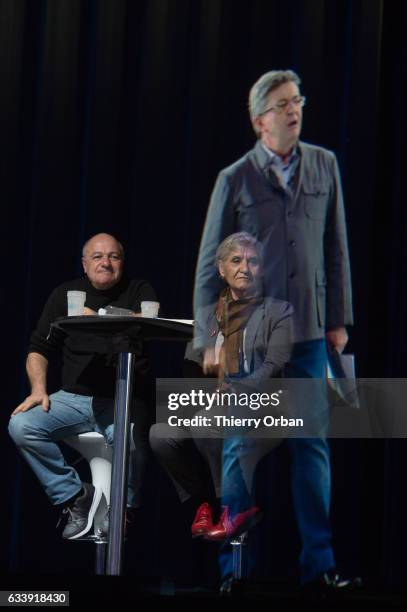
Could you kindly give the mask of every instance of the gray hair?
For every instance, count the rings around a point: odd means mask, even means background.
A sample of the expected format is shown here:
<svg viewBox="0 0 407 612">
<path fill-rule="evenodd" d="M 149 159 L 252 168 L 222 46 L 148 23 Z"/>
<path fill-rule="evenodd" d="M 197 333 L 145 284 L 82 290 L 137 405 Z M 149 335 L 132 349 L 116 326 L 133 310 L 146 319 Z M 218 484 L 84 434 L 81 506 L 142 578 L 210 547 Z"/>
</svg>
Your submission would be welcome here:
<svg viewBox="0 0 407 612">
<path fill-rule="evenodd" d="M 267 109 L 268 95 L 275 89 L 281 85 L 288 82 L 293 82 L 299 86 L 301 81 L 298 75 L 293 70 L 274 70 L 264 74 L 255 82 L 250 91 L 248 104 L 249 108 L 250 116 L 252 120 L 263 113 Z"/>
<path fill-rule="evenodd" d="M 217 249 L 215 257 L 215 262 L 217 266 L 220 261 L 224 261 L 228 256 L 230 252 L 241 246 L 252 247 L 256 252 L 261 262 L 263 262 L 263 245 L 252 235 L 244 231 L 229 235 L 228 237 L 223 240 Z"/>
</svg>

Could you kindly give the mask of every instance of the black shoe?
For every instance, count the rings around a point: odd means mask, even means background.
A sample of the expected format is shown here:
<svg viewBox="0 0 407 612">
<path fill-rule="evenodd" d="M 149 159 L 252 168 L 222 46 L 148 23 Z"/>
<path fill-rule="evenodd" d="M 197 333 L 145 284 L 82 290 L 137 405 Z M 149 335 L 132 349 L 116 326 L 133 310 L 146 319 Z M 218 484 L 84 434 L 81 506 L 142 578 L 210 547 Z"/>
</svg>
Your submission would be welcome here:
<svg viewBox="0 0 407 612">
<path fill-rule="evenodd" d="M 99 535 L 102 537 L 107 537 L 109 532 L 110 516 L 110 506 L 106 509 L 106 513 L 102 522 L 99 529 Z M 126 536 L 128 526 L 129 526 L 135 523 L 135 517 L 136 509 L 131 507 L 127 507 L 125 515 L 125 527 L 124 525 L 125 532 Z"/>
<path fill-rule="evenodd" d="M 362 586 L 362 581 L 360 577 L 352 578 L 345 578 L 338 574 L 334 567 L 317 578 L 304 585 L 304 591 L 311 594 L 315 594 L 323 596 L 339 595 L 344 594 L 359 588 Z"/>
<path fill-rule="evenodd" d="M 105 538 L 107 537 L 109 532 L 110 516 L 110 507 L 108 506 L 106 510 L 105 517 L 104 515 L 103 520 L 100 525 L 98 531 L 97 535 L 100 537 Z"/>
<path fill-rule="evenodd" d="M 223 597 L 234 597 L 242 594 L 243 590 L 243 584 L 242 580 L 239 580 L 233 577 L 233 575 L 227 575 L 223 580 L 220 589 L 219 594 Z"/>
<path fill-rule="evenodd" d="M 67 523 L 61 536 L 65 539 L 76 539 L 86 534 L 90 529 L 92 525 L 94 516 L 100 501 L 102 493 L 101 489 L 97 489 L 91 484 L 87 483 L 83 483 L 83 493 L 76 498 L 74 502 L 66 507 L 63 512 L 68 515 Z"/>
</svg>

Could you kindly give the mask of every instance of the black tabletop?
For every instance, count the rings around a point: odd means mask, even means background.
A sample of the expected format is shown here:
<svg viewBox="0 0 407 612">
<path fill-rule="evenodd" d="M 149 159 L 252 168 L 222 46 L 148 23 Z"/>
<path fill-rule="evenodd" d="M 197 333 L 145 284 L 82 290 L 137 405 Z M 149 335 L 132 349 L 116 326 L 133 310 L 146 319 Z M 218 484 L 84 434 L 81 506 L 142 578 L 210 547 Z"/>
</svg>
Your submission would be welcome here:
<svg viewBox="0 0 407 612">
<path fill-rule="evenodd" d="M 104 316 L 96 315 L 94 316 L 78 316 L 62 317 L 53 322 L 51 327 L 55 327 L 63 330 L 68 334 L 70 330 L 82 333 L 96 335 L 125 335 L 136 336 L 145 340 L 173 340 L 187 341 L 193 337 L 193 325 L 187 322 L 167 319 L 138 317 L 130 316 Z"/>
</svg>

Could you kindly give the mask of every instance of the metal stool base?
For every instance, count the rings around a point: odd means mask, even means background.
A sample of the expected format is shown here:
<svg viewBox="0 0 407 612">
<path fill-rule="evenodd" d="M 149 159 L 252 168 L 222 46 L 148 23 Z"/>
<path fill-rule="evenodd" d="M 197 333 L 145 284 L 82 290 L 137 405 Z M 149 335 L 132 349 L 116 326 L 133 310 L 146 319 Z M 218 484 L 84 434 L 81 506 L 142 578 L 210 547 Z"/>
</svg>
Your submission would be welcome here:
<svg viewBox="0 0 407 612">
<path fill-rule="evenodd" d="M 245 550 L 244 548 L 247 544 L 248 531 L 244 533 L 230 541 L 232 548 L 233 555 L 232 558 L 232 566 L 233 578 L 237 580 L 241 580 L 243 575 L 243 566 L 244 554 Z"/>
</svg>

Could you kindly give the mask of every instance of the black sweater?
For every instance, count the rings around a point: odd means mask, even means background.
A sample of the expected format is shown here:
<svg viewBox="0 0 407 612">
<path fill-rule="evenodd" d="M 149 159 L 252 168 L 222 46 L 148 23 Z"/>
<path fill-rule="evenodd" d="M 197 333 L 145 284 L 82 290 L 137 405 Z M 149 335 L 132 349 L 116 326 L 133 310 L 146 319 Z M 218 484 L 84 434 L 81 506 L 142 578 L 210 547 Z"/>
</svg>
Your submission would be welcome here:
<svg viewBox="0 0 407 612">
<path fill-rule="evenodd" d="M 36 328 L 31 336 L 28 352 L 35 352 L 44 356 L 48 361 L 52 359 L 58 351 L 62 349 L 62 388 L 66 391 L 83 395 L 105 397 L 114 397 L 116 380 L 115 360 L 108 356 L 94 353 L 79 345 L 75 338 L 75 332 L 68 335 L 62 333 L 52 334 L 48 339 L 51 323 L 56 319 L 67 315 L 67 291 L 72 290 L 86 291 L 86 306 L 97 312 L 101 308 L 110 305 L 129 309 L 140 313 L 142 300 L 157 300 L 155 292 L 148 282 L 141 280 L 130 280 L 124 277 L 117 285 L 108 290 L 99 290 L 93 287 L 86 276 L 64 283 L 52 292 L 46 303 Z M 139 358 L 140 369 L 144 370 L 146 364 L 145 357 Z"/>
</svg>

